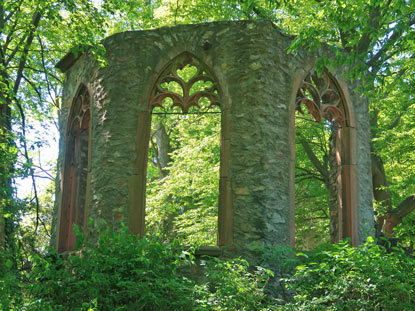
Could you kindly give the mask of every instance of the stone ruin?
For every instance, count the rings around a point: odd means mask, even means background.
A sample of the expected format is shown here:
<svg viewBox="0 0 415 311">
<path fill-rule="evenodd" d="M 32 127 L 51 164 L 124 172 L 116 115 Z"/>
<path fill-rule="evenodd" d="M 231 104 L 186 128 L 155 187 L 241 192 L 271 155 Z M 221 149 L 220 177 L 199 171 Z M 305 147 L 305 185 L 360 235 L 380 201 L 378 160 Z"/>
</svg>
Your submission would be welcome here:
<svg viewBox="0 0 415 311">
<path fill-rule="evenodd" d="M 357 92 L 358 82 L 351 83 L 343 79 L 343 70 L 326 71 L 318 77 L 314 67 L 317 59 L 323 55 L 331 56 L 325 49 L 315 52 L 301 50 L 295 53 L 286 52 L 294 39 L 284 34 L 268 21 L 241 21 L 186 25 L 143 31 L 133 31 L 116 34 L 104 40 L 107 65 L 102 66 L 88 53 L 75 57 L 71 52 L 56 65 L 66 74 L 64 86 L 62 114 L 60 118 L 61 134 L 53 238 L 54 246 L 61 252 L 70 250 L 76 245 L 72 227 L 75 223 L 91 238 L 93 230 L 86 219 L 93 219 L 96 226 L 104 218 L 106 225 L 116 228 L 123 223 L 127 224 L 131 233 L 144 235 L 146 171 L 152 109 L 169 96 L 184 113 L 203 96 L 221 108 L 221 143 L 217 246 L 211 248 L 210 253 L 242 252 L 253 242 L 268 246 L 293 245 L 295 232 L 294 219 L 295 203 L 294 190 L 295 136 L 294 117 L 296 109 L 301 109 L 311 114 L 316 121 L 325 118 L 338 124 L 338 143 L 335 150 L 339 166 L 338 181 L 339 201 L 337 213 L 339 239 L 350 238 L 353 246 L 363 242 L 373 229 L 372 187 L 369 136 L 368 101 Z M 212 81 L 213 87 L 202 94 L 189 94 L 191 81 L 179 81 L 185 91 L 182 95 L 167 91 L 160 86 L 160 82 L 178 79 L 176 71 L 186 65 L 196 66 L 198 79 Z"/>
</svg>

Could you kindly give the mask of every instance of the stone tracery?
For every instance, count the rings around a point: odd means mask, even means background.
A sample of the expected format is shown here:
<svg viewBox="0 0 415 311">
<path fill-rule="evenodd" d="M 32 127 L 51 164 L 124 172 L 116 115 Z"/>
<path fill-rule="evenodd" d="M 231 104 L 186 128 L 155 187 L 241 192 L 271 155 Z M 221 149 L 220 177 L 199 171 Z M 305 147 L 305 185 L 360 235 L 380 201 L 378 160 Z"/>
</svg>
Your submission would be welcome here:
<svg viewBox="0 0 415 311">
<path fill-rule="evenodd" d="M 208 109 L 214 106 L 219 106 L 219 94 L 218 86 L 214 79 L 197 59 L 189 54 L 183 54 L 178 57 L 162 72 L 153 89 L 151 98 L 151 108 L 159 107 L 163 108 L 163 102 L 166 98 L 170 98 L 173 102 L 172 107 L 180 107 L 183 113 L 188 113 L 191 107 L 196 107 L 201 108 L 199 104 L 200 99 L 204 97 L 210 100 L 210 105 L 206 108 Z M 179 72 L 188 65 L 196 68 L 196 72 L 187 79 Z M 209 81 L 211 85 L 200 90 L 192 91 L 192 88 L 200 81 L 205 83 Z M 176 89 L 169 88 L 167 84 L 174 82 Z"/>
<path fill-rule="evenodd" d="M 70 121 L 71 122 L 68 128 L 68 133 L 73 129 L 79 126 L 79 128 L 83 129 L 87 129 L 89 124 L 90 116 L 90 104 L 89 95 L 87 90 L 84 86 L 76 99 L 73 105 L 72 110 L 72 115 Z"/>
<path fill-rule="evenodd" d="M 343 128 L 346 124 L 346 120 L 344 106 L 340 95 L 332 79 L 327 72 L 324 72 L 319 76 L 317 72 L 314 70 L 307 75 L 303 81 L 297 93 L 296 100 L 296 110 L 303 114 L 302 105 L 306 106 L 308 113 L 312 115 L 314 121 L 319 122 L 324 118 L 332 122 L 335 121 Z"/>
</svg>

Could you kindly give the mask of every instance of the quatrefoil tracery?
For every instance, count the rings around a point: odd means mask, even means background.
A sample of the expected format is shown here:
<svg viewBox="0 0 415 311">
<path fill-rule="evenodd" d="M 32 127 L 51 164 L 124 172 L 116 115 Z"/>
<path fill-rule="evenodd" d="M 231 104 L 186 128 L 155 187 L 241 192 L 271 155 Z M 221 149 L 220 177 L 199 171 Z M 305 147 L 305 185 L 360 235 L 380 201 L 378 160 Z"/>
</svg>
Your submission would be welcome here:
<svg viewBox="0 0 415 311">
<path fill-rule="evenodd" d="M 152 91 L 151 104 L 152 109 L 156 107 L 165 108 L 163 103 L 166 98 L 170 98 L 173 102 L 172 107 L 180 107 L 183 113 L 188 113 L 191 107 L 196 107 L 201 108 L 199 102 L 201 98 L 207 98 L 210 102 L 208 109 L 213 106 L 219 106 L 219 90 L 216 81 L 196 58 L 190 55 L 185 54 L 175 59 L 162 73 L 158 79 Z M 188 80 L 183 78 L 179 73 L 179 72 L 188 65 L 196 68 L 196 73 L 191 76 Z M 192 88 L 198 81 L 205 82 L 210 82 L 211 86 L 192 92 Z M 176 83 L 181 88 L 182 92 L 173 91 L 168 89 L 167 85 L 172 82 Z"/>
<path fill-rule="evenodd" d="M 324 118 L 332 122 L 336 121 L 341 126 L 345 126 L 346 119 L 344 107 L 342 99 L 334 83 L 327 73 L 324 73 L 320 76 L 314 71 L 307 75 L 297 93 L 296 104 L 296 110 L 303 114 L 302 105 L 305 105 L 309 114 L 311 114 L 315 122 L 320 122 L 322 118 Z"/>
</svg>

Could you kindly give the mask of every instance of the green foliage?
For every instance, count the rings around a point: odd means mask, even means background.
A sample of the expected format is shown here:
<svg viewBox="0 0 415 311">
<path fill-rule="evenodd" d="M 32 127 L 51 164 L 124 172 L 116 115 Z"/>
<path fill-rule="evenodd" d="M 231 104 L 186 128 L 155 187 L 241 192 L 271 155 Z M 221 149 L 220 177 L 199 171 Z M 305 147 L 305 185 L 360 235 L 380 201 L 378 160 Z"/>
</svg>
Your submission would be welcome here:
<svg viewBox="0 0 415 311">
<path fill-rule="evenodd" d="M 207 257 L 201 261 L 204 281 L 198 284 L 183 276 L 193 269 L 194 261 L 193 250 L 186 251 L 176 243 L 166 243 L 161 241 L 159 237 L 140 238 L 128 234 L 125 227 L 115 233 L 107 230 L 101 233 L 99 241 L 94 247 L 90 245 L 84 246 L 75 253 L 64 259 L 53 250 L 45 257 L 33 256 L 34 267 L 30 277 L 25 304 L 25 310 L 164 310 L 184 311 L 189 310 L 245 310 L 250 311 L 263 310 L 269 302 L 264 289 L 272 272 L 259 267 L 252 272 L 247 262 L 241 259 L 225 260 Z M 83 244 L 83 236 L 78 232 L 78 245 Z"/>
<path fill-rule="evenodd" d="M 384 247 L 377 245 L 373 239 L 369 238 L 367 243 L 358 247 L 351 247 L 348 242 L 325 246 L 313 253 L 297 255 L 304 257 L 304 264 L 297 267 L 297 271 L 294 276 L 286 281 L 290 282 L 289 288 L 295 293 L 294 300 L 278 310 L 363 310 L 367 311 L 374 310 L 411 310 L 415 302 L 415 260 L 407 256 L 402 249 L 396 249 L 389 254 Z"/>
<path fill-rule="evenodd" d="M 101 233 L 97 245 L 88 245 L 64 260 L 53 250 L 45 257 L 33 257 L 35 263 L 31 279 L 30 290 L 31 296 L 28 310 L 192 310 L 192 301 L 193 283 L 179 274 L 177 270 L 190 264 L 192 256 L 187 252 L 182 250 L 176 243 L 166 244 L 160 241 L 158 237 L 140 238 L 128 234 L 126 228 L 122 228 L 115 233 L 108 230 Z M 78 244 L 82 244 L 82 236 L 78 236 Z"/>
<path fill-rule="evenodd" d="M 195 310 L 229 311 L 238 310 L 244 310 L 248 311 L 263 310 L 269 301 L 266 295 L 265 287 L 269 279 L 272 275 L 272 272 L 258 266 L 255 271 L 251 272 L 247 261 L 239 259 L 224 261 L 214 258 L 202 262 L 206 267 L 206 272 L 205 276 L 209 282 L 198 286 L 196 296 L 197 307 Z"/>
<path fill-rule="evenodd" d="M 220 115 L 194 115 L 188 114 L 173 119 L 169 137 L 170 145 L 174 151 L 170 153 L 171 160 L 167 167 L 168 175 L 162 179 L 153 179 L 148 183 L 146 216 L 148 227 L 148 232 L 156 232 L 161 229 L 171 239 L 175 238 L 185 245 L 201 244 L 206 245 L 216 245 L 218 203 L 220 146 L 219 142 L 220 132 Z M 153 164 L 149 160 L 149 166 Z"/>
<path fill-rule="evenodd" d="M 21 281 L 20 276 L 18 272 L 14 266 L 14 259 L 9 253 L 5 252 L 0 252 L 0 310 L 6 311 L 9 310 L 19 310 L 22 303 Z"/>
<path fill-rule="evenodd" d="M 318 244 L 330 241 L 329 222 L 329 193 L 325 182 L 325 178 L 312 162 L 304 149 L 303 142 L 309 146 L 316 158 L 327 171 L 329 170 L 328 160 L 329 152 L 329 145 L 330 127 L 326 124 L 322 122 L 316 123 L 308 113 L 304 115 L 297 114 L 295 126 L 296 130 L 296 156 L 295 189 L 296 206 L 295 221 L 296 229 L 295 244 L 296 248 L 303 249 L 312 249 Z"/>
<path fill-rule="evenodd" d="M 78 232 L 77 249 L 64 259 L 52 249 L 47 256 L 32 256 L 33 268 L 27 275 L 27 280 L 23 283 L 17 279 L 18 275 L 7 271 L 13 263 L 4 258 L 6 264 L 1 271 L 0 287 L 1 291 L 0 302 L 3 310 L 157 310 L 173 310 L 177 311 L 194 310 L 244 310 L 248 311 L 317 310 L 410 310 L 415 302 L 415 260 L 398 248 L 390 253 L 370 239 L 362 246 L 352 247 L 346 242 L 321 247 L 314 252 L 294 254 L 292 248 L 263 249 L 264 259 L 276 274 L 267 269 L 250 267 L 246 261 L 241 259 L 226 260 L 207 257 L 195 262 L 193 250 L 185 250 L 176 243 L 165 243 L 158 237 L 140 238 L 128 234 L 126 227 L 114 232 L 104 230 L 95 245 L 84 245 L 83 235 Z M 202 281 L 198 283 L 184 276 L 192 275 L 195 270 L 201 270 L 194 277 Z M 271 300 L 268 290 L 285 300 Z M 295 268 L 295 275 L 281 280 L 281 276 L 291 275 Z M 277 288 L 287 286 L 283 292 Z"/>
</svg>

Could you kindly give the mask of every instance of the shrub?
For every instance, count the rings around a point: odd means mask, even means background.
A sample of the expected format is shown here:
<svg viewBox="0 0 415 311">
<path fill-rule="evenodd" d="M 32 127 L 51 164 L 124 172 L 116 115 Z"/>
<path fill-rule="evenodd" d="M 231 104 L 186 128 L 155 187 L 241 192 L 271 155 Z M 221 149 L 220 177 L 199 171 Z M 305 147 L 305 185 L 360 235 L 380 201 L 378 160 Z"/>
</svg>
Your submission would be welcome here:
<svg viewBox="0 0 415 311">
<path fill-rule="evenodd" d="M 157 237 L 146 237 L 141 239 L 128 233 L 125 227 L 115 233 L 108 230 L 100 234 L 99 243 L 93 247 L 88 245 L 74 255 L 64 259 L 52 249 L 46 257 L 32 257 L 34 264 L 27 300 L 26 310 L 74 310 L 138 310 L 153 311 L 222 310 L 245 310 L 249 311 L 264 310 L 268 301 L 264 289 L 271 272 L 259 267 L 254 271 L 250 271 L 248 263 L 243 259 L 223 260 L 215 258 L 205 258 L 202 262 L 205 273 L 202 284 L 197 284 L 185 277 L 183 271 L 190 271 L 194 258 L 192 252 L 185 251 L 176 243 L 164 243 Z M 81 245 L 83 241 L 82 235 L 78 234 L 77 244 Z"/>
<path fill-rule="evenodd" d="M 412 310 L 415 303 L 415 260 L 409 257 L 401 250 L 396 248 L 394 252 L 388 253 L 385 248 L 376 244 L 373 239 L 369 238 L 367 243 L 358 247 L 352 247 L 346 242 L 328 246 L 309 255 L 299 254 L 306 256 L 304 265 L 298 266 L 295 275 L 286 281 L 290 283 L 289 287 L 296 293 L 293 301 L 277 309 L 280 310 L 363 310 L 367 311 L 374 310 Z"/>
<path fill-rule="evenodd" d="M 198 284 L 184 276 L 184 271 L 190 271 L 193 264 L 193 253 L 185 250 L 176 243 L 164 243 L 157 237 L 139 238 L 128 233 L 125 227 L 116 232 L 107 230 L 100 234 L 98 243 L 94 246 L 86 245 L 74 255 L 64 259 L 52 249 L 46 257 L 32 256 L 33 265 L 27 290 L 21 294 L 26 304 L 21 310 L 70 310 L 101 311 L 112 310 L 179 311 L 196 310 L 218 311 L 321 310 L 412 310 L 415 303 L 415 260 L 398 249 L 390 253 L 370 239 L 362 246 L 352 247 L 346 242 L 335 245 L 329 245 L 307 254 L 300 254 L 295 260 L 290 249 L 269 249 L 263 252 L 269 266 L 280 275 L 287 275 L 298 262 L 295 274 L 281 282 L 274 280 L 273 284 L 288 284 L 288 293 L 281 296 L 286 299 L 285 305 L 278 305 L 277 300 L 272 301 L 265 289 L 271 289 L 280 297 L 279 286 L 269 286 L 269 279 L 274 276 L 270 271 L 260 267 L 252 269 L 244 259 L 223 260 L 215 258 L 206 258 L 201 261 L 204 281 Z M 3 309 L 17 304 L 16 298 L 10 301 L 11 293 L 23 287 L 13 278 L 3 278 L 0 282 L 0 289 L 8 295 L 0 296 Z M 77 240 L 79 247 L 84 241 L 80 233 Z M 3 268 L 3 276 L 9 275 Z"/>
<path fill-rule="evenodd" d="M 87 246 L 77 255 L 70 256 L 64 261 L 53 249 L 47 258 L 34 257 L 35 265 L 32 275 L 31 296 L 28 310 L 149 310 L 184 310 L 192 310 L 193 303 L 192 299 L 194 284 L 177 272 L 178 268 L 191 263 L 187 255 L 177 244 L 166 244 L 159 241 L 157 237 L 139 238 L 128 233 L 126 227 L 115 233 L 108 230 L 100 234 L 99 242 L 96 247 Z"/>
<path fill-rule="evenodd" d="M 253 271 L 249 271 L 249 266 L 246 260 L 236 259 L 225 261 L 215 258 L 211 258 L 205 262 L 206 268 L 206 277 L 207 281 L 197 287 L 196 296 L 197 306 L 196 310 L 223 311 L 236 311 L 234 310 L 248 311 L 265 310 L 269 300 L 265 292 L 265 287 L 269 278 L 272 274 L 271 271 L 258 267 Z"/>
<path fill-rule="evenodd" d="M 4 252 L 0 251 L 0 310 L 16 310 L 20 309 L 21 303 L 21 279 L 19 278 L 19 274 L 13 262 L 13 258 L 8 252 Z"/>
</svg>

